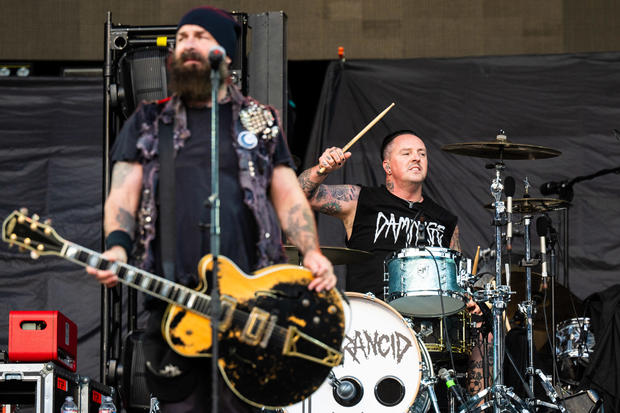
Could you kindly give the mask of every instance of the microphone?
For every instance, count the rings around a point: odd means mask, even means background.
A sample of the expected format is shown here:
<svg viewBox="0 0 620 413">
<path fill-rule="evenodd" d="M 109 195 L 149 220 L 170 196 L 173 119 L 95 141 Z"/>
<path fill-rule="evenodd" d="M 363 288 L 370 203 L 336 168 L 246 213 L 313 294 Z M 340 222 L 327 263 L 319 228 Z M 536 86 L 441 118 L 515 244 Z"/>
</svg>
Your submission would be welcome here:
<svg viewBox="0 0 620 413">
<path fill-rule="evenodd" d="M 542 288 L 547 290 L 547 279 L 548 275 L 547 271 L 546 248 L 546 236 L 549 230 L 550 224 L 550 218 L 546 216 L 542 216 L 537 219 L 536 224 L 537 233 L 540 238 L 541 264 Z"/>
<path fill-rule="evenodd" d="M 336 401 L 342 406 L 349 407 L 356 405 L 360 401 L 363 394 L 363 388 L 359 382 L 354 377 L 346 377 L 341 380 L 338 379 L 333 372 L 330 372 L 328 379 L 330 380 L 330 384 L 333 390 L 333 395 Z"/>
<path fill-rule="evenodd" d="M 423 215 L 422 214 L 419 218 L 419 225 L 417 226 L 416 241 L 416 247 L 425 246 L 427 244 L 425 224 L 425 219 Z"/>
<path fill-rule="evenodd" d="M 445 368 L 441 368 L 438 372 L 439 377 L 446 382 L 447 388 L 451 390 L 457 400 L 461 405 L 465 404 L 465 403 L 460 393 L 457 389 L 458 385 L 454 380 L 452 376 L 453 372 L 452 370 L 446 370 Z"/>
<path fill-rule="evenodd" d="M 356 391 L 355 387 L 351 382 L 347 381 L 341 381 L 339 385 L 335 389 L 338 397 L 344 401 L 349 401 L 353 399 L 356 395 Z"/>
<path fill-rule="evenodd" d="M 213 46 L 210 50 L 208 54 L 208 59 L 212 70 L 218 70 L 221 63 L 226 57 L 226 52 L 224 48 L 218 45 L 219 46 Z"/>
<path fill-rule="evenodd" d="M 506 239 L 506 248 L 509 253 L 512 249 L 512 225 L 513 227 L 512 218 L 512 199 L 514 195 L 515 191 L 515 181 L 513 177 L 507 176 L 504 182 L 504 190 L 507 198 L 506 199 L 507 220 Z"/>
</svg>

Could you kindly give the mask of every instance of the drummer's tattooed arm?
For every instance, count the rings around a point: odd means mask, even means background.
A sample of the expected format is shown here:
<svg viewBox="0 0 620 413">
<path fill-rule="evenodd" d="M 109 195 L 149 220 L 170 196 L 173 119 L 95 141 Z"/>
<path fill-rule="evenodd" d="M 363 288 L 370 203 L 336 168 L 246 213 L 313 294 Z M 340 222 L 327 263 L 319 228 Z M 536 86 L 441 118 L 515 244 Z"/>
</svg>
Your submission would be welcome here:
<svg viewBox="0 0 620 413">
<path fill-rule="evenodd" d="M 450 243 L 450 249 L 462 252 L 460 242 L 460 238 L 459 229 L 458 225 L 457 225 L 454 230 Z"/>
<path fill-rule="evenodd" d="M 311 177 L 313 174 L 311 168 L 299 175 L 298 180 L 313 209 L 325 214 L 333 216 L 339 216 L 354 211 L 361 187 L 354 185 L 323 185 L 319 182 L 315 182 Z"/>
</svg>

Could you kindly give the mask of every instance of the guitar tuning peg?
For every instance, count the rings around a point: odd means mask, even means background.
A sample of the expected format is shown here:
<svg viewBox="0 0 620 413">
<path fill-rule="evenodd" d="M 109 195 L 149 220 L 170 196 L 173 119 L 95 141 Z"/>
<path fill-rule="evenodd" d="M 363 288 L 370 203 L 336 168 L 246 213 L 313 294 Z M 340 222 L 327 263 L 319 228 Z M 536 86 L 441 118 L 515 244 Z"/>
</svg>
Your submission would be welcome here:
<svg viewBox="0 0 620 413">
<path fill-rule="evenodd" d="M 33 214 L 31 218 L 32 218 L 33 221 L 39 221 L 40 219 L 39 215 L 35 213 L 36 214 Z"/>
<path fill-rule="evenodd" d="M 30 257 L 35 260 L 39 258 L 40 256 L 40 254 L 35 251 L 30 251 Z"/>
<path fill-rule="evenodd" d="M 44 245 L 42 244 L 38 244 L 36 250 L 42 252 L 44 249 Z"/>
<path fill-rule="evenodd" d="M 20 208 L 19 212 L 24 215 L 28 215 L 28 209 L 24 207 L 23 207 L 21 208 Z"/>
<path fill-rule="evenodd" d="M 52 219 L 50 218 L 48 218 L 44 220 L 44 224 L 47 225 L 51 225 L 52 223 Z"/>
<path fill-rule="evenodd" d="M 19 215 L 17 218 L 18 223 L 22 224 L 26 221 L 26 217 L 24 213 L 23 215 Z"/>
<path fill-rule="evenodd" d="M 32 219 L 34 219 L 33 220 L 30 225 L 30 229 L 32 230 L 36 230 L 38 227 L 38 221 L 33 218 L 37 215 L 34 215 Z M 38 219 L 38 216 L 37 217 Z"/>
<path fill-rule="evenodd" d="M 29 245 L 31 244 L 31 239 L 27 237 L 27 239 L 26 237 L 23 241 L 24 244 Z"/>
</svg>

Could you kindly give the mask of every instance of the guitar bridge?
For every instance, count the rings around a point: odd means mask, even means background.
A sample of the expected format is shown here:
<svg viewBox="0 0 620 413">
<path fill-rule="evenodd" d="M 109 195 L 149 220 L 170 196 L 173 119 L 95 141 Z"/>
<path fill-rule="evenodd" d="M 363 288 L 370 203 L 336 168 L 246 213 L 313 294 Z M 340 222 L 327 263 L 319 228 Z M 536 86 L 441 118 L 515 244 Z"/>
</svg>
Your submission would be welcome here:
<svg viewBox="0 0 620 413">
<path fill-rule="evenodd" d="M 267 328 L 270 317 L 270 313 L 257 307 L 253 307 L 247 321 L 241 334 L 240 341 L 252 346 L 256 346 L 261 342 L 261 338 Z"/>
<path fill-rule="evenodd" d="M 330 367 L 338 366 L 342 360 L 342 353 L 332 348 L 310 336 L 302 332 L 295 326 L 289 326 L 286 337 L 283 350 L 283 355 L 298 357 L 320 364 Z M 300 340 L 302 340 L 320 349 L 324 350 L 325 356 L 321 358 L 302 353 L 297 351 L 297 345 Z"/>
</svg>

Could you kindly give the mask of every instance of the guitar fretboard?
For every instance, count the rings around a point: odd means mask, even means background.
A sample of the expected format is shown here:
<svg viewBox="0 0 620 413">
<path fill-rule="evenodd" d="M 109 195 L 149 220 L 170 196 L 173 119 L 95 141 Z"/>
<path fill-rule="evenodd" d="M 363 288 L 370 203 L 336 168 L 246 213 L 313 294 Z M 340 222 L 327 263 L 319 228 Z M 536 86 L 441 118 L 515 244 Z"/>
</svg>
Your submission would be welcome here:
<svg viewBox="0 0 620 413">
<path fill-rule="evenodd" d="M 69 260 L 85 266 L 90 266 L 102 270 L 109 270 L 118 276 L 120 282 L 124 284 L 171 303 L 185 308 L 193 312 L 209 317 L 211 313 L 210 309 L 211 298 L 207 295 L 132 266 L 123 263 L 108 261 L 99 253 L 69 242 L 65 242 L 60 254 Z"/>
</svg>

